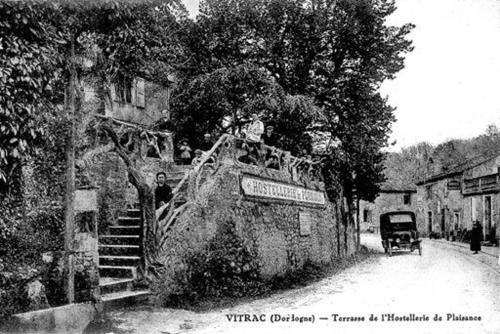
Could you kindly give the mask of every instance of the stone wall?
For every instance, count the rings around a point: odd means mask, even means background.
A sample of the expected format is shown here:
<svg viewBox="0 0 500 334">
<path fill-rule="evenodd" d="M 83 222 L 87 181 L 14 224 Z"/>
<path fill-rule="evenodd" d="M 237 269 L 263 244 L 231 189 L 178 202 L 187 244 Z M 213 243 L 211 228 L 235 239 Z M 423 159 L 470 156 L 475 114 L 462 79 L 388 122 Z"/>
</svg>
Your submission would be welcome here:
<svg viewBox="0 0 500 334">
<path fill-rule="evenodd" d="M 162 256 L 164 266 L 163 287 L 167 289 L 175 287 L 165 282 L 182 276 L 189 265 L 188 258 L 194 254 L 207 251 L 206 245 L 223 231 L 224 226 L 232 225 L 237 235 L 242 241 L 242 247 L 248 248 L 255 256 L 253 265 L 258 268 L 259 275 L 266 279 L 299 269 L 306 263 L 331 264 L 338 258 L 355 252 L 355 230 L 353 226 L 348 226 L 346 236 L 344 226 L 337 217 L 335 205 L 327 200 L 325 206 L 300 204 L 280 200 L 251 198 L 244 195 L 240 185 L 241 175 L 246 175 L 303 186 L 323 191 L 321 185 L 316 184 L 293 183 L 285 173 L 249 165 L 240 164 L 234 165 L 227 164 L 221 166 L 215 175 L 207 180 L 201 187 L 197 197 L 177 219 L 169 231 Z M 300 213 L 307 213 L 312 219 L 310 235 L 302 235 L 299 219 Z"/>
<path fill-rule="evenodd" d="M 97 156 L 87 170 L 87 177 L 92 181 L 91 185 L 98 188 L 98 225 L 100 230 L 106 227 L 114 222 L 118 216 L 124 215 L 127 205 L 131 200 L 130 193 L 134 191 L 128 180 L 128 176 L 126 166 L 118 155 L 113 152 L 107 152 Z"/>
</svg>

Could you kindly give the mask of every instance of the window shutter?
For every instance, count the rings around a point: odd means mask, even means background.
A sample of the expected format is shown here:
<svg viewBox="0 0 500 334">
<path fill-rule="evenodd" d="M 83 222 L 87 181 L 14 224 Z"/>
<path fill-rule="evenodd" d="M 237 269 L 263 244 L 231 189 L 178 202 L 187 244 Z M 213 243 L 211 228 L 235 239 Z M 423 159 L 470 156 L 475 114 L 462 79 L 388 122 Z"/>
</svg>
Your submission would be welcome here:
<svg viewBox="0 0 500 334">
<path fill-rule="evenodd" d="M 138 78 L 136 80 L 136 106 L 141 108 L 145 108 L 145 83 L 144 79 Z"/>
</svg>

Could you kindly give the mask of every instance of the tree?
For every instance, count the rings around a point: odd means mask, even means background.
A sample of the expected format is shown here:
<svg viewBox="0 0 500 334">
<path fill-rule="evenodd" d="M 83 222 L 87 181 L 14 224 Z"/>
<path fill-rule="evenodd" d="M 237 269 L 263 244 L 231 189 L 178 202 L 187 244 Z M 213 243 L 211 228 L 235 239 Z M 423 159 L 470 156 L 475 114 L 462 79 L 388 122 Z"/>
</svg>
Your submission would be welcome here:
<svg viewBox="0 0 500 334">
<path fill-rule="evenodd" d="M 304 148 L 310 149 L 311 143 L 304 134 L 318 116 L 319 111 L 310 98 L 303 96 L 293 96 L 286 94 L 282 88 L 268 72 L 250 64 L 244 64 L 229 68 L 224 67 L 207 74 L 201 74 L 190 80 L 186 79 L 176 90 L 177 94 L 173 101 L 173 122 L 176 126 L 175 131 L 188 139 L 193 146 L 199 145 L 204 133 L 215 133 L 219 134 L 240 131 L 242 126 L 249 121 L 251 112 L 259 112 L 262 120 L 267 124 L 275 126 L 275 132 L 283 137 L 281 144 L 283 148 L 298 153 Z"/>
<path fill-rule="evenodd" d="M 208 73 L 220 67 L 234 66 L 244 63 L 251 63 L 268 72 L 283 89 L 286 94 L 310 96 L 323 113 L 312 129 L 330 134 L 332 143 L 340 143 L 338 148 L 329 148 L 328 154 L 337 154 L 342 163 L 337 165 L 343 170 L 342 177 L 347 181 L 344 186 L 355 186 L 362 198 L 372 198 L 377 190 L 377 186 L 383 179 L 383 156 L 379 150 L 387 144 L 390 125 L 394 119 L 393 110 L 377 91 L 384 80 L 392 78 L 404 65 L 404 54 L 412 50 L 411 43 L 406 37 L 412 28 L 411 24 L 395 27 L 387 26 L 384 21 L 396 8 L 393 0 L 328 1 L 289 0 L 285 1 L 243 0 L 206 0 L 202 2 L 198 22 L 189 26 L 185 43 L 191 48 L 193 55 L 184 72 L 188 76 Z"/>
<path fill-rule="evenodd" d="M 431 144 L 424 142 L 411 146 L 410 147 L 402 148 L 400 152 L 392 152 L 387 154 L 387 157 L 384 163 L 385 170 L 384 172 L 387 179 L 386 184 L 389 187 L 397 189 L 402 188 L 409 188 L 414 187 L 414 184 L 427 178 L 434 174 L 434 161 L 433 157 L 434 148 Z"/>
<path fill-rule="evenodd" d="M 60 39 L 53 24 L 57 17 L 53 15 L 51 6 L 32 2 L 0 2 L 0 51 L 0 125 L 0 192 L 5 193 L 12 189 L 15 174 L 19 167 L 23 156 L 33 152 L 34 144 L 41 141 L 44 134 L 44 115 L 52 113 L 54 102 L 61 101 L 62 96 L 58 91 L 62 72 L 58 69 L 62 60 L 57 50 Z"/>
<path fill-rule="evenodd" d="M 66 249 L 70 257 L 74 230 L 73 223 L 72 199 L 75 186 L 75 157 L 83 147 L 76 140 L 76 122 L 80 119 L 82 103 L 81 89 L 83 80 L 89 71 L 98 76 L 99 91 L 103 100 L 108 96 L 106 89 L 110 81 L 127 82 L 139 75 L 161 83 L 167 80 L 165 72 L 171 68 L 172 60 L 182 56 L 180 45 L 175 42 L 176 24 L 186 16 L 182 5 L 176 0 L 155 0 L 139 2 L 116 1 L 44 1 L 10 2 L 0 4 L 0 29 L 7 38 L 0 39 L 0 46 L 8 52 L 0 54 L 0 63 L 2 67 L 1 88 L 0 111 L 2 136 L 0 140 L 0 187 L 9 188 L 12 172 L 30 153 L 42 133 L 44 121 L 39 117 L 52 110 L 60 119 L 67 120 L 65 138 L 67 172 L 66 177 Z M 124 154 L 120 154 L 129 171 L 129 179 L 138 189 L 144 210 L 146 224 L 150 224 L 154 218 L 152 205 L 148 200 L 151 191 L 142 178 L 137 176 L 129 157 Z M 109 135 L 114 143 L 117 136 L 113 129 L 103 126 L 104 131 Z M 72 301 L 70 274 L 67 298 Z M 123 148 L 117 144 L 116 148 L 119 152 Z"/>
</svg>

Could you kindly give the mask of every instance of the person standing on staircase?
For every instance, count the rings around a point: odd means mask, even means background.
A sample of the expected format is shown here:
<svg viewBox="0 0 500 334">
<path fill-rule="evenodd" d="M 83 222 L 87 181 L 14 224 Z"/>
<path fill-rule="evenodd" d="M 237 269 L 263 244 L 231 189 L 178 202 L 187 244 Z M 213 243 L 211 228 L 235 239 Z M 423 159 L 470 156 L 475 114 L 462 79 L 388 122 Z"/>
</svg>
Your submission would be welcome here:
<svg viewBox="0 0 500 334">
<path fill-rule="evenodd" d="M 155 202 L 156 210 L 168 203 L 169 203 L 173 196 L 171 187 L 166 183 L 166 175 L 163 171 L 156 174 L 157 187 L 155 189 Z M 168 210 L 164 210 L 162 214 L 160 215 L 159 220 L 161 220 L 166 214 Z"/>
</svg>

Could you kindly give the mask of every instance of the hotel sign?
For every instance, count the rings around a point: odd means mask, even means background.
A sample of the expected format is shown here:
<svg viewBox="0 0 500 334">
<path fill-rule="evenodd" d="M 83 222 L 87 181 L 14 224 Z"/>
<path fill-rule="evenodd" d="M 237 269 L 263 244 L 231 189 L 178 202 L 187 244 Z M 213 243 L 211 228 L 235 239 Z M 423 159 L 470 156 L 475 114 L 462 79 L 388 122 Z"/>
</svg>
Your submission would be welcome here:
<svg viewBox="0 0 500 334">
<path fill-rule="evenodd" d="M 325 197 L 324 192 L 315 190 L 308 189 L 304 187 L 278 182 L 263 179 L 249 176 L 243 176 L 241 179 L 241 185 L 244 195 L 270 199 L 274 199 L 291 201 L 299 203 L 304 203 L 320 205 L 325 205 Z"/>
</svg>

